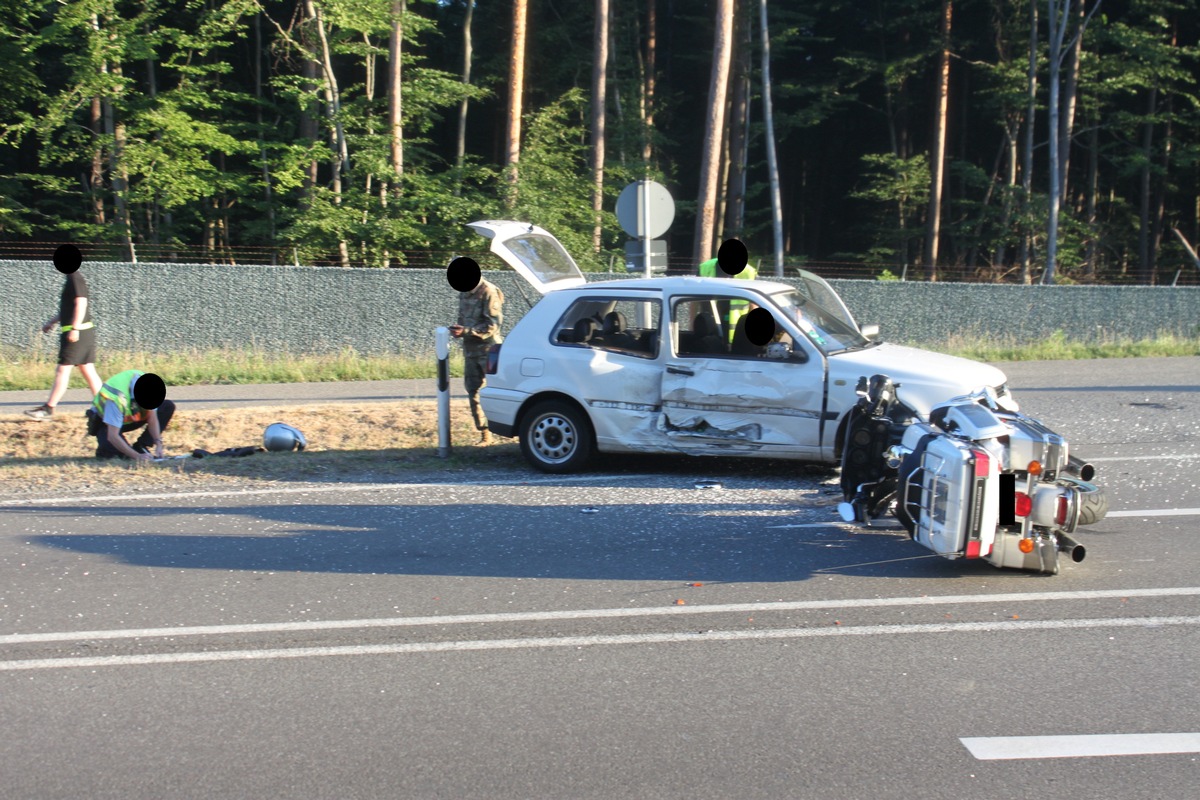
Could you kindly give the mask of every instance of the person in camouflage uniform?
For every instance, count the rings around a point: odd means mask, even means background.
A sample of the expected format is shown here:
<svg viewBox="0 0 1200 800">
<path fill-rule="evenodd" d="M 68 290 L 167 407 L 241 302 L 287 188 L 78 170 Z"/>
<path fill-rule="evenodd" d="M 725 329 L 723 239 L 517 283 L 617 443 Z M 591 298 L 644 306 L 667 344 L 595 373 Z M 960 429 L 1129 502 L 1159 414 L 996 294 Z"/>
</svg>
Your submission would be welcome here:
<svg viewBox="0 0 1200 800">
<path fill-rule="evenodd" d="M 481 278 L 478 284 L 470 291 L 459 293 L 458 323 L 449 329 L 454 338 L 462 338 L 464 353 L 464 382 L 475 424 L 480 433 L 480 443 L 485 444 L 491 443 L 487 420 L 479 401 L 479 391 L 484 386 L 487 355 L 490 345 L 501 343 L 502 308 L 504 300 L 503 294 L 497 286 Z"/>
</svg>

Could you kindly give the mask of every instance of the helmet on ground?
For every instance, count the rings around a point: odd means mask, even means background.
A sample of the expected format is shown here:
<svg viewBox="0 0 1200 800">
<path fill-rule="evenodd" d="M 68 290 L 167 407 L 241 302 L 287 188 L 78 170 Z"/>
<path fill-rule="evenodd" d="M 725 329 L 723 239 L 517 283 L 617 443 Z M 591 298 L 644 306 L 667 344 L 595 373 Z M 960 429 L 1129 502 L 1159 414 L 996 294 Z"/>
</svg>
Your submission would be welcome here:
<svg viewBox="0 0 1200 800">
<path fill-rule="evenodd" d="M 273 423 L 266 428 L 263 437 L 263 446 L 270 451 L 290 451 L 294 450 L 303 451 L 307 444 L 305 437 L 298 429 L 283 423 Z"/>
</svg>

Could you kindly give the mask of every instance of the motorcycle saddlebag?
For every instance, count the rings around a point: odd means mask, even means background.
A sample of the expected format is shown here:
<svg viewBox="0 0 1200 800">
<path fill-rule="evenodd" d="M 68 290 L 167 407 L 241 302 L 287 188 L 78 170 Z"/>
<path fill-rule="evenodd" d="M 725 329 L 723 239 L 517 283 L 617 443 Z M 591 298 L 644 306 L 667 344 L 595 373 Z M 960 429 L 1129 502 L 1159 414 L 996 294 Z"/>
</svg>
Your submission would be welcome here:
<svg viewBox="0 0 1200 800">
<path fill-rule="evenodd" d="M 921 468 L 902 478 L 909 484 L 903 494 L 915 524 L 914 539 L 941 556 L 976 558 L 986 556 L 992 552 L 998 521 L 999 489 L 999 465 L 987 452 L 968 441 L 943 435 L 930 440 L 921 458 Z"/>
</svg>

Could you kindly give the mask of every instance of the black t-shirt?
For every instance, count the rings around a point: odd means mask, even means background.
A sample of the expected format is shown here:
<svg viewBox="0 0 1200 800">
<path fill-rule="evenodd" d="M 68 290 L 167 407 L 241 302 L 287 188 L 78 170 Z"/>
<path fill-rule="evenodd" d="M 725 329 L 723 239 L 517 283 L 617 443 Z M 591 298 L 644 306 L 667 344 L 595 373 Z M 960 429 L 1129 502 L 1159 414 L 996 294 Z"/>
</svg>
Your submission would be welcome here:
<svg viewBox="0 0 1200 800">
<path fill-rule="evenodd" d="M 73 324 L 75 303 L 77 298 L 90 298 L 80 324 L 92 321 L 90 297 L 87 282 L 79 271 L 67 275 L 62 292 L 60 307 L 60 324 L 65 326 Z"/>
</svg>

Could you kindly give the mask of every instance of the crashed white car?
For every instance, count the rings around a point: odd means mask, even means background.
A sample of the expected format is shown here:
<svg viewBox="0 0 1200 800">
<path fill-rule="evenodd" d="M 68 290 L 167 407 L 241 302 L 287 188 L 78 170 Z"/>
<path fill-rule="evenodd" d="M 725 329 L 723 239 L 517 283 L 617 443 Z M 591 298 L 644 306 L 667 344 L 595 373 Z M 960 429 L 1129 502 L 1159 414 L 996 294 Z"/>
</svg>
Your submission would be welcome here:
<svg viewBox="0 0 1200 800">
<path fill-rule="evenodd" d="M 510 221 L 478 221 L 468 227 L 491 240 L 491 249 L 544 295 L 491 353 L 481 401 L 493 433 L 519 437 L 524 456 L 539 470 L 558 473 L 580 470 L 595 452 L 638 452 L 792 459 L 836 464 L 840 459 L 846 416 L 857 400 L 855 389 L 860 377 L 883 373 L 904 387 L 904 399 L 923 415 L 940 402 L 975 391 L 990 390 L 1015 410 L 1002 371 L 978 362 L 879 341 L 876 326 L 859 327 L 834 289 L 817 275 L 803 271 L 798 286 L 762 280 L 680 277 L 587 282 L 572 258 L 553 235 L 535 225 Z M 775 334 L 766 346 L 756 346 L 728 321 L 754 307 L 766 309 L 774 320 Z"/>
</svg>

